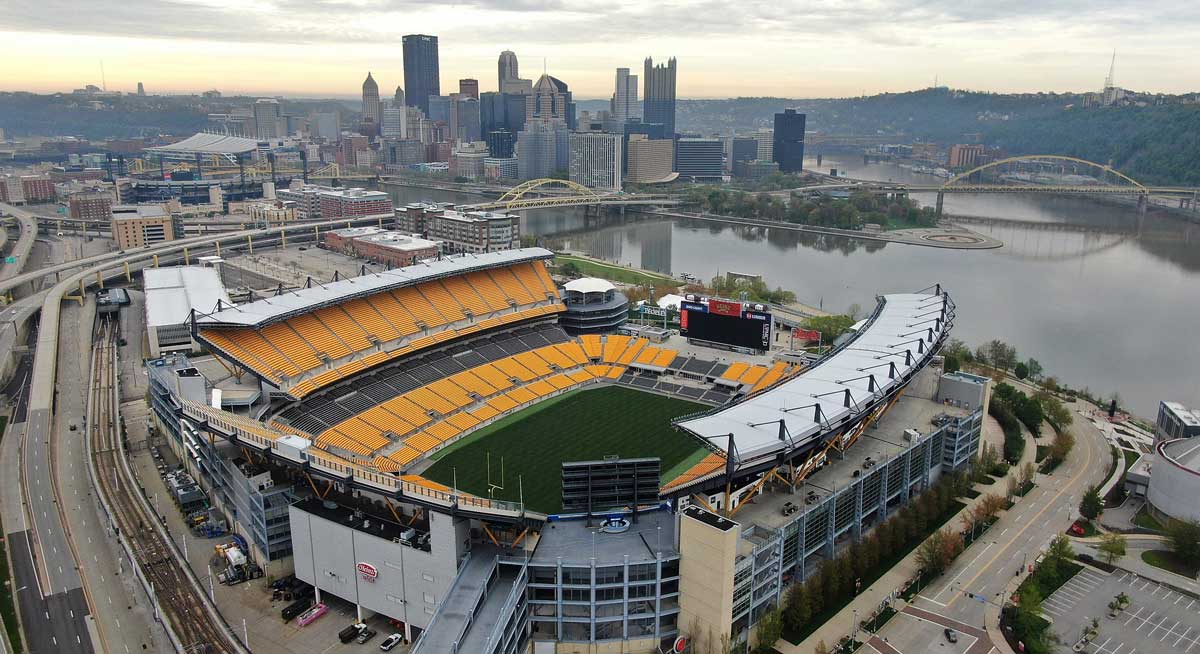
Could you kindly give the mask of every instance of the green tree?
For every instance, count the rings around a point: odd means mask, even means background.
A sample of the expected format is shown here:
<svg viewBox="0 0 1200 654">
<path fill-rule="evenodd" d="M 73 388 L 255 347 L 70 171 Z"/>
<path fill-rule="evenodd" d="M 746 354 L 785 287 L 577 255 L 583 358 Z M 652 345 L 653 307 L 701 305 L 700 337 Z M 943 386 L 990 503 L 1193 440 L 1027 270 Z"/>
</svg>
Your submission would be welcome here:
<svg viewBox="0 0 1200 654">
<path fill-rule="evenodd" d="M 1082 498 L 1079 509 L 1080 515 L 1089 520 L 1093 520 L 1098 517 L 1103 510 L 1104 506 L 1103 501 L 1096 486 L 1092 486 L 1087 489 Z"/>
<path fill-rule="evenodd" d="M 1027 365 L 1023 362 L 1018 362 L 1014 368 L 1014 374 L 1017 378 L 1022 380 L 1026 379 L 1029 375 L 1029 370 Z"/>
<path fill-rule="evenodd" d="M 778 608 L 774 608 L 762 615 L 757 625 L 755 652 L 766 654 L 774 651 L 774 644 L 782 637 L 783 629 L 783 622 Z"/>
<path fill-rule="evenodd" d="M 957 356 L 953 354 L 946 354 L 944 357 L 944 372 L 949 373 L 957 372 L 961 369 L 961 365 Z"/>
<path fill-rule="evenodd" d="M 1043 372 L 1043 367 L 1035 358 L 1029 358 L 1025 364 L 1027 369 L 1029 378 L 1034 379 L 1040 378 Z"/>
<path fill-rule="evenodd" d="M 1125 537 L 1117 533 L 1109 533 L 1104 535 L 1098 548 L 1098 551 L 1104 561 L 1111 565 L 1126 554 L 1126 541 Z"/>
<path fill-rule="evenodd" d="M 943 571 L 948 563 L 945 558 L 946 545 L 945 540 L 945 534 L 939 530 L 930 535 L 918 548 L 915 557 L 916 562 L 921 569 L 930 574 L 939 574 Z"/>
<path fill-rule="evenodd" d="M 1074 551 L 1068 538 L 1064 535 L 1060 535 L 1051 540 L 1044 559 L 1044 563 L 1048 563 L 1056 568 L 1052 572 L 1057 576 L 1057 569 L 1061 569 L 1062 565 L 1069 562 L 1074 559 Z"/>
<path fill-rule="evenodd" d="M 845 315 L 833 315 L 829 316 L 809 317 L 803 322 L 806 329 L 819 331 L 822 335 L 822 341 L 827 344 L 831 343 L 837 338 L 849 330 L 850 327 L 856 322 L 851 316 Z"/>
<path fill-rule="evenodd" d="M 1190 565 L 1200 564 L 1200 522 L 1192 520 L 1177 520 L 1171 519 L 1166 526 L 1166 533 L 1171 550 L 1182 560 Z"/>
<path fill-rule="evenodd" d="M 806 583 L 796 583 L 789 590 L 784 603 L 783 619 L 789 631 L 796 632 L 802 629 L 812 617 L 812 601 Z"/>
</svg>

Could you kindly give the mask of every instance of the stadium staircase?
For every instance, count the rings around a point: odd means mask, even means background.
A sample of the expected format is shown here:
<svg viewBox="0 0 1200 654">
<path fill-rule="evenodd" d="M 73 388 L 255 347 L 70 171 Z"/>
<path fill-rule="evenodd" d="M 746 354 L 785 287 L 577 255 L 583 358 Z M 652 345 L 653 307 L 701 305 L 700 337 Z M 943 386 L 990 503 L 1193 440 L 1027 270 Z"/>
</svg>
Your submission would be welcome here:
<svg viewBox="0 0 1200 654">
<path fill-rule="evenodd" d="M 466 653 L 477 654 L 485 652 L 485 644 L 491 640 L 501 621 L 511 611 L 510 602 L 516 582 L 524 577 L 524 570 L 518 566 L 500 564 L 502 550 L 485 545 L 476 544 L 455 579 L 449 591 L 444 595 L 426 629 L 410 649 L 413 654 L 425 653 L 450 654 Z"/>
</svg>

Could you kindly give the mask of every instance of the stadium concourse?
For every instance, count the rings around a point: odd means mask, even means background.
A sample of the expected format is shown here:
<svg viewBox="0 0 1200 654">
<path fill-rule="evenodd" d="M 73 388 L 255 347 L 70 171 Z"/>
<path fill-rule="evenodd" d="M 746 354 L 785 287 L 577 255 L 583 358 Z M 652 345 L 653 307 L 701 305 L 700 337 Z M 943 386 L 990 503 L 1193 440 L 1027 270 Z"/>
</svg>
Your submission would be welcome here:
<svg viewBox="0 0 1200 654">
<path fill-rule="evenodd" d="M 836 350 L 807 368 L 785 359 L 744 361 L 704 357 L 702 348 L 676 349 L 624 334 L 569 336 L 557 322 L 565 307 L 546 269 L 551 251 L 528 249 L 460 256 L 296 290 L 191 316 L 192 333 L 222 364 L 212 371 L 181 356 L 150 362 L 152 407 L 170 441 L 217 506 L 230 506 L 236 531 L 246 533 L 254 556 L 281 563 L 315 588 L 315 603 L 330 594 L 354 605 L 360 618 L 381 613 L 416 641 L 414 651 L 525 652 L 530 640 L 569 643 L 619 642 L 623 651 L 658 651 L 696 619 L 745 644 L 755 619 L 782 594 L 784 578 L 802 577 L 855 533 L 901 505 L 943 471 L 963 466 L 978 442 L 979 412 L 960 411 L 886 453 L 898 463 L 874 469 L 802 512 L 757 528 L 733 520 L 741 506 L 756 503 L 761 513 L 772 479 L 797 484 L 817 475 L 831 447 L 844 453 L 930 363 L 952 327 L 955 306 L 941 289 L 882 297 L 870 318 Z M 603 517 L 541 513 L 559 502 L 527 495 L 488 463 L 484 482 L 459 476 L 482 469 L 468 448 L 494 441 L 510 458 L 521 457 L 522 432 L 546 469 L 528 472 L 553 480 L 580 449 L 573 436 L 602 441 L 611 431 L 623 457 L 659 456 L 665 463 L 657 497 L 604 509 Z M 646 404 L 588 390 L 612 387 L 664 396 Z M 429 478 L 442 454 L 464 466 Z M 656 425 L 639 424 L 636 406 L 653 407 Z M 227 397 L 213 380 L 224 375 L 239 389 Z M 854 512 L 841 493 L 871 498 Z M 930 397 L 917 413 L 926 425 L 936 406 Z M 774 562 L 759 550 L 769 539 Z"/>
</svg>

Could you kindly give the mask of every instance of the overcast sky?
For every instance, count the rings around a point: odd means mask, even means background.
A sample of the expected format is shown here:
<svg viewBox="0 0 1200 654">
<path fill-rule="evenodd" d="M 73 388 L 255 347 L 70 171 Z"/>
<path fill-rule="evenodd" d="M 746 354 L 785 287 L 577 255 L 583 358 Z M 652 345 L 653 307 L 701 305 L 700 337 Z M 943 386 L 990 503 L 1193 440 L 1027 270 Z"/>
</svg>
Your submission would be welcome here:
<svg viewBox="0 0 1200 654">
<path fill-rule="evenodd" d="M 132 91 L 141 80 L 151 94 L 219 89 L 226 94 L 355 95 L 369 69 L 386 95 L 403 82 L 401 36 L 412 32 L 439 35 L 442 92 L 457 88 L 458 78 L 477 77 L 483 91 L 496 89 L 496 57 L 505 48 L 517 52 L 523 77 L 536 78 L 544 69 L 568 83 L 578 99 L 610 96 L 614 67 L 628 67 L 639 74 L 645 56 L 679 58 L 678 95 L 684 97 L 780 96 L 797 98 L 841 96 L 928 87 L 937 79 L 956 88 L 999 91 L 1086 91 L 1101 87 L 1114 48 L 1117 52 L 1116 81 L 1129 89 L 1171 93 L 1200 90 L 1200 0 L 1110 0 L 815 0 L 658 1 L 592 0 L 485 0 L 456 4 L 406 0 L 4 0 L 0 32 L 7 56 L 0 70 L 0 90 L 61 91 L 101 82 L 102 59 L 109 89 Z"/>
</svg>

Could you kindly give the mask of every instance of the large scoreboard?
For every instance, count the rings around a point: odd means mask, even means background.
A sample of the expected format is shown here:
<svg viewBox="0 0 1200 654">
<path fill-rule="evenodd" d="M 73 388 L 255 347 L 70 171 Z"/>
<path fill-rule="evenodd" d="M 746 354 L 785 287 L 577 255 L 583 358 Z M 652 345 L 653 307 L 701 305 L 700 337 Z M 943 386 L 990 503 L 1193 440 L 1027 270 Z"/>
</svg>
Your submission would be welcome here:
<svg viewBox="0 0 1200 654">
<path fill-rule="evenodd" d="M 690 339 L 712 342 L 730 346 L 758 350 L 769 350 L 774 317 L 763 305 L 711 298 L 706 300 L 690 295 L 680 305 L 680 334 Z"/>
</svg>

